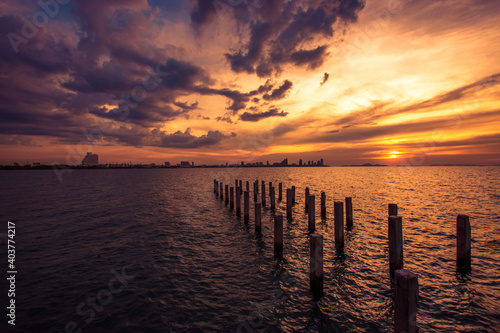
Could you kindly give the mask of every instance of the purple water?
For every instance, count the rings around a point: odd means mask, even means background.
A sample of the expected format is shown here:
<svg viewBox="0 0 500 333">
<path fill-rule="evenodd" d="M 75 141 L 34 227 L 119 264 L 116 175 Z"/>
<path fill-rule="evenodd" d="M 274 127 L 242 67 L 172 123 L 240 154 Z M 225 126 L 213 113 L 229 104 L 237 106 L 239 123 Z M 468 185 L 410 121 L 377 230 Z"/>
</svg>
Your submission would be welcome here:
<svg viewBox="0 0 500 333">
<path fill-rule="evenodd" d="M 377 167 L 331 167 L 323 168 L 161 169 L 74 170 L 59 180 L 53 171 L 0 171 L 1 192 L 0 269 L 7 276 L 7 221 L 16 222 L 16 326 L 7 325 L 6 308 L 8 304 L 6 278 L 1 279 L 2 332 L 124 332 L 391 332 L 393 323 L 393 288 L 388 270 L 387 203 L 398 203 L 403 222 L 405 268 L 419 275 L 420 294 L 417 321 L 420 332 L 496 332 L 500 324 L 500 167 L 419 167 L 408 169 Z M 250 195 L 250 222 L 248 226 L 213 194 L 213 178 L 234 187 L 234 179 L 249 180 L 251 192 L 254 180 L 272 181 L 277 190 L 280 181 L 284 189 L 296 185 L 296 202 L 292 221 L 284 220 L 284 260 L 276 260 L 273 255 L 273 228 L 268 198 L 262 217 L 262 237 L 254 236 L 253 194 Z M 307 215 L 304 211 L 304 190 L 307 185 L 316 197 L 316 229 L 324 238 L 325 296 L 318 302 L 314 302 L 309 291 L 309 251 Z M 455 269 L 456 214 L 469 214 L 472 228 L 472 270 L 465 275 Z M 354 229 L 347 232 L 343 256 L 335 252 L 333 222 L 333 200 L 343 200 L 347 196 L 353 197 Z M 319 206 L 321 190 L 327 194 L 327 219 L 321 220 Z M 284 201 L 276 203 L 278 213 L 286 214 Z"/>
</svg>

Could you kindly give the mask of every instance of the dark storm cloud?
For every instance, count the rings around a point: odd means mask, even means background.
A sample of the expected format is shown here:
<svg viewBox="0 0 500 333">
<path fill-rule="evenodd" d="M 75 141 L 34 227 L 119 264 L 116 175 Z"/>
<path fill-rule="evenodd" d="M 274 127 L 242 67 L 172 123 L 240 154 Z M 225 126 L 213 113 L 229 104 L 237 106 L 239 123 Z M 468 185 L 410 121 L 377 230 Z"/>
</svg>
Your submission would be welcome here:
<svg viewBox="0 0 500 333">
<path fill-rule="evenodd" d="M 147 13 L 143 11 L 146 1 L 74 1 L 71 22 L 79 39 L 76 45 L 72 38 L 58 33 L 59 28 L 39 27 L 26 43 L 20 43 L 17 55 L 8 38 L 0 38 L 0 101 L 0 133 L 7 135 L 29 135 L 50 137 L 59 142 L 79 142 L 86 139 L 83 131 L 100 130 L 96 122 L 129 123 L 126 127 L 116 125 L 111 133 L 106 133 L 106 139 L 112 142 L 130 145 L 146 145 L 151 141 L 149 128 L 171 121 L 179 117 L 188 118 L 190 112 L 198 107 L 198 103 L 179 102 L 178 97 L 197 92 L 194 89 L 200 85 L 210 86 L 213 82 L 205 70 L 189 62 L 170 57 L 167 53 L 177 53 L 168 44 L 159 46 L 146 42 L 151 29 Z M 5 36 L 12 32 L 22 37 L 25 23 L 19 15 L 0 15 L 0 35 Z M 216 91 L 212 93 L 234 99 L 233 110 L 244 108 L 245 97 L 237 92 Z M 219 142 L 214 138 L 224 138 L 213 134 L 194 141 L 197 146 Z M 117 103 L 119 107 L 108 111 L 103 105 Z M 50 23 L 56 25 L 65 23 L 54 19 Z M 17 139 L 9 142 L 29 142 Z"/>
<path fill-rule="evenodd" d="M 194 26 L 198 28 L 202 25 L 207 23 L 216 13 L 216 8 L 214 5 L 214 1 L 208 0 L 197 0 L 196 5 L 194 9 L 191 13 L 191 20 Z"/>
<path fill-rule="evenodd" d="M 250 122 L 256 122 L 266 118 L 273 117 L 284 117 L 288 115 L 288 112 L 286 112 L 282 110 L 281 113 L 278 108 L 273 108 L 268 111 L 262 112 L 253 113 L 245 112 L 240 116 L 240 120 Z"/>
<path fill-rule="evenodd" d="M 211 146 L 217 144 L 224 139 L 227 138 L 236 136 L 236 134 L 226 135 L 218 131 L 209 131 L 207 134 L 197 137 L 191 134 L 191 129 L 189 128 L 184 132 L 178 131 L 169 135 L 164 132 L 158 132 L 157 134 L 160 138 L 160 146 L 164 147 L 175 148 L 198 148 L 202 147 Z"/>
<path fill-rule="evenodd" d="M 72 57 L 71 47 L 67 40 L 58 40 L 44 27 L 38 28 L 34 25 L 32 33 L 33 37 L 30 39 L 25 38 L 23 32 L 31 31 L 25 27 L 26 23 L 19 16 L 7 15 L 5 16 L 0 16 L 0 33 L 2 37 L 0 40 L 0 64 L 4 70 L 10 70 L 22 68 L 23 71 L 28 71 L 37 77 L 66 72 L 69 68 L 71 63 Z M 24 40 L 26 43 L 19 43 L 14 35 Z"/>
<path fill-rule="evenodd" d="M 190 104 L 187 102 L 174 102 L 173 104 L 183 109 L 184 110 L 193 110 L 198 109 L 198 102 L 195 102 Z"/>
<path fill-rule="evenodd" d="M 316 1 L 314 2 L 294 0 L 290 1 L 269 1 L 267 5 L 273 10 L 266 10 L 262 8 L 256 8 L 250 3 L 246 6 L 238 6 L 236 10 L 231 11 L 236 17 L 242 10 L 246 11 L 250 36 L 248 43 L 235 52 L 227 52 L 225 56 L 232 70 L 236 72 L 256 73 L 259 77 L 267 77 L 275 73 L 281 72 L 281 65 L 290 64 L 313 69 L 322 65 L 328 54 L 328 45 L 323 44 L 314 46 L 310 46 L 317 39 L 334 37 L 334 25 L 344 26 L 356 22 L 358 13 L 364 6 L 364 1 L 358 0 L 326 1 Z M 213 8 L 199 6 L 192 13 L 199 16 L 201 11 L 205 10 L 203 23 L 208 23 Z M 199 22 L 195 20 L 193 24 L 198 27 Z"/>
<path fill-rule="evenodd" d="M 238 92 L 240 91 L 224 88 L 220 89 L 212 88 L 204 86 L 200 86 L 195 88 L 194 87 L 194 92 L 204 95 L 218 95 L 226 97 L 232 100 L 231 105 L 227 107 L 228 110 L 232 110 L 234 114 L 237 114 L 239 110 L 246 108 L 246 104 L 250 99 L 249 94 Z"/>
<path fill-rule="evenodd" d="M 268 100 L 277 100 L 285 98 L 288 91 L 292 88 L 293 84 L 290 80 L 285 80 L 281 86 L 273 90 L 271 94 L 265 94 L 263 95 L 263 99 Z"/>
<path fill-rule="evenodd" d="M 205 84 L 210 82 L 209 75 L 201 68 L 187 62 L 181 61 L 172 58 L 167 61 L 165 65 L 160 65 L 159 68 L 160 76 L 162 79 L 162 85 L 170 89 L 174 89 L 193 90 L 194 84 L 200 82 Z"/>
</svg>

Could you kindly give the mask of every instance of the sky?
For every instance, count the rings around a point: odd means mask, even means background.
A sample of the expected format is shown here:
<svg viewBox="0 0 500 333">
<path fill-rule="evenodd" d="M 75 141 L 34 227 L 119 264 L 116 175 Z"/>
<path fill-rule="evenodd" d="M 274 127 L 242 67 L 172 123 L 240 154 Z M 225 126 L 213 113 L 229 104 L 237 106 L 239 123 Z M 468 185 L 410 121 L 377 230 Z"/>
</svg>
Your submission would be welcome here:
<svg viewBox="0 0 500 333">
<path fill-rule="evenodd" d="M 197 164 L 276 162 L 286 157 L 292 162 L 323 159 L 329 165 L 376 163 L 394 165 L 469 164 L 500 164 L 500 0 L 329 0 L 199 0 L 195 1 L 125 0 L 5 0 L 0 3 L 0 163 L 80 164 L 86 152 L 98 153 L 100 163 L 153 163 L 193 161 Z"/>
</svg>

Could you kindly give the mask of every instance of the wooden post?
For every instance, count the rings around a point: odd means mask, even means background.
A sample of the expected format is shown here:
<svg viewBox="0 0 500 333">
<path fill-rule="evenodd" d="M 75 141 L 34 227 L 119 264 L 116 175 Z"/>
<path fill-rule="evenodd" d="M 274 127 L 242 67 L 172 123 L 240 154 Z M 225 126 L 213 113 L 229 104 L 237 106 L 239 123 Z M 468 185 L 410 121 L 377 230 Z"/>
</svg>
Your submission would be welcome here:
<svg viewBox="0 0 500 333">
<path fill-rule="evenodd" d="M 388 206 L 388 216 L 398 216 L 398 209 L 397 204 L 390 203 Z"/>
<path fill-rule="evenodd" d="M 395 269 L 403 269 L 403 244 L 402 221 L 402 217 L 396 216 L 389 216 L 388 221 L 389 254 L 390 272 L 393 277 Z"/>
<path fill-rule="evenodd" d="M 307 186 L 305 189 L 305 212 L 308 213 L 309 199 L 310 191 L 309 193 L 309 189 Z"/>
<path fill-rule="evenodd" d="M 244 194 L 241 192 L 243 191 L 242 180 L 239 180 L 240 195 Z"/>
<path fill-rule="evenodd" d="M 402 269 L 395 270 L 394 311 L 394 333 L 400 333 L 404 332 L 409 333 L 416 333 L 417 331 L 416 319 L 417 315 L 418 299 L 418 276 L 410 271 Z"/>
<path fill-rule="evenodd" d="M 270 200 L 271 210 L 275 211 L 275 189 L 274 187 L 270 187 Z"/>
<path fill-rule="evenodd" d="M 461 214 L 457 216 L 457 268 L 464 270 L 469 270 L 471 267 L 471 229 L 469 220 L 469 216 Z"/>
<path fill-rule="evenodd" d="M 249 188 L 249 181 L 246 181 L 246 191 L 250 192 L 248 191 L 250 191 Z"/>
<path fill-rule="evenodd" d="M 214 193 L 217 193 L 217 181 L 218 180 L 214 179 Z"/>
<path fill-rule="evenodd" d="M 344 246 L 344 221 L 343 206 L 343 202 L 341 201 L 338 201 L 334 202 L 334 219 L 335 241 L 335 245 L 337 250 L 342 250 Z"/>
<path fill-rule="evenodd" d="M 218 182 L 219 181 L 215 180 L 214 188 L 214 192 L 216 195 L 217 198 L 219 195 L 219 187 Z"/>
<path fill-rule="evenodd" d="M 323 236 L 316 233 L 310 234 L 310 289 L 314 299 L 318 299 L 322 296 L 323 292 Z"/>
<path fill-rule="evenodd" d="M 238 181 L 239 180 L 235 179 L 235 189 L 238 188 Z"/>
<path fill-rule="evenodd" d="M 295 196 L 296 190 L 295 186 L 292 186 L 292 206 L 296 205 L 295 204 Z"/>
<path fill-rule="evenodd" d="M 234 208 L 234 187 L 230 187 L 230 209 L 233 210 Z"/>
<path fill-rule="evenodd" d="M 225 205 L 227 206 L 229 203 L 229 187 L 226 183 L 225 188 Z"/>
<path fill-rule="evenodd" d="M 236 187 L 235 200 L 236 198 L 236 213 L 237 217 L 241 217 L 241 197 L 240 193 L 242 188 Z"/>
<path fill-rule="evenodd" d="M 272 182 L 269 182 L 269 196 L 271 196 L 271 189 L 273 186 L 272 187 Z"/>
<path fill-rule="evenodd" d="M 326 218 L 326 195 L 324 191 L 322 191 L 321 194 L 321 216 L 322 218 Z"/>
<path fill-rule="evenodd" d="M 280 181 L 279 186 L 278 201 L 281 202 L 282 200 L 282 184 Z"/>
<path fill-rule="evenodd" d="M 308 207 L 308 226 L 309 232 L 314 232 L 315 228 L 315 196 L 313 195 L 309 195 L 308 200 L 309 202 Z"/>
<path fill-rule="evenodd" d="M 244 193 L 244 222 L 247 223 L 249 222 L 249 193 L 250 192 L 246 191 Z"/>
<path fill-rule="evenodd" d="M 292 219 L 292 190 L 290 189 L 286 189 L 286 213 L 287 219 Z"/>
<path fill-rule="evenodd" d="M 255 206 L 255 232 L 259 234 L 261 233 L 261 203 L 258 203 L 258 202 L 254 204 Z"/>
<path fill-rule="evenodd" d="M 276 215 L 274 219 L 274 253 L 275 257 L 281 258 L 283 255 L 283 216 L 281 215 Z"/>
<path fill-rule="evenodd" d="M 258 200 L 258 182 L 256 181 L 254 181 L 254 202 L 257 202 Z"/>
<path fill-rule="evenodd" d="M 263 207 L 266 206 L 266 198 L 265 183 L 266 182 L 262 181 L 262 186 L 261 184 L 262 189 L 261 198 L 262 205 Z"/>
<path fill-rule="evenodd" d="M 220 182 L 220 191 L 219 196 L 220 194 L 220 199 L 222 202 L 223 198 L 223 184 L 224 183 Z"/>
<path fill-rule="evenodd" d="M 346 226 L 348 230 L 352 229 L 353 227 L 353 218 L 352 201 L 352 197 L 346 197 L 345 200 L 346 208 L 345 206 L 346 214 Z"/>
</svg>

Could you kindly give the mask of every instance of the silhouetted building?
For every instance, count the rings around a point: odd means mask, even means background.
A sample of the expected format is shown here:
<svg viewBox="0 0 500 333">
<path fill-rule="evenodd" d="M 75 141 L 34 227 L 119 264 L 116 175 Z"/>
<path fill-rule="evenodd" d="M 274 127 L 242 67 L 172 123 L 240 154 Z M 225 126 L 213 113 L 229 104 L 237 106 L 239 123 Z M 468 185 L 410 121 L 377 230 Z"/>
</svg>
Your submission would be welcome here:
<svg viewBox="0 0 500 333">
<path fill-rule="evenodd" d="M 170 167 L 170 162 L 164 162 L 164 164 L 166 167 Z"/>
<path fill-rule="evenodd" d="M 181 167 L 189 167 L 191 165 L 189 161 L 181 161 L 180 164 Z"/>
<path fill-rule="evenodd" d="M 302 162 L 303 163 L 301 158 L 299 161 L 299 166 L 302 166 Z"/>
<path fill-rule="evenodd" d="M 82 161 L 82 165 L 85 166 L 96 166 L 99 164 L 98 159 L 98 155 L 96 154 L 92 154 L 91 152 L 87 152 L 87 154 Z"/>
</svg>

